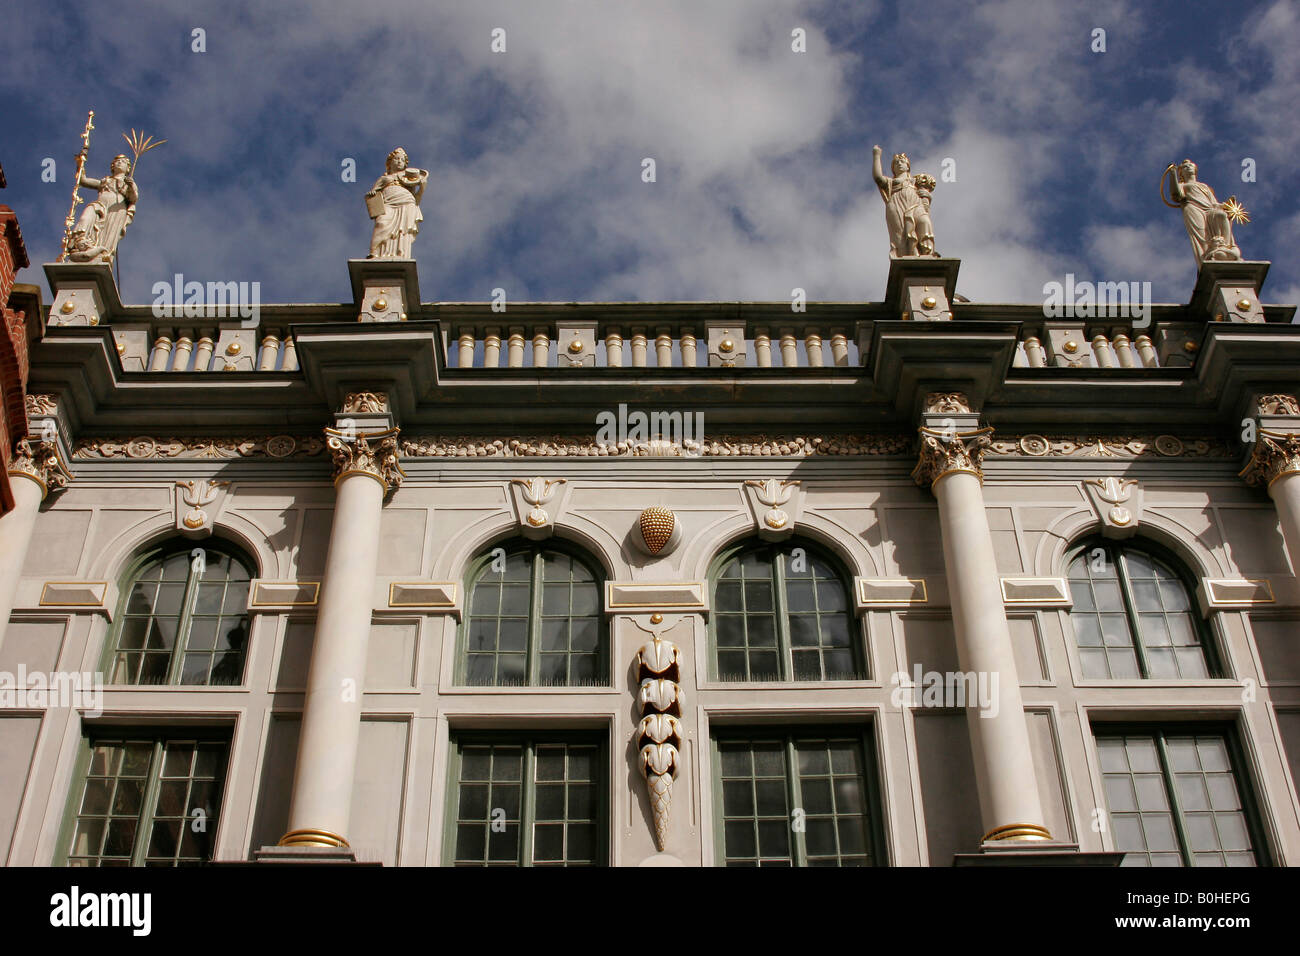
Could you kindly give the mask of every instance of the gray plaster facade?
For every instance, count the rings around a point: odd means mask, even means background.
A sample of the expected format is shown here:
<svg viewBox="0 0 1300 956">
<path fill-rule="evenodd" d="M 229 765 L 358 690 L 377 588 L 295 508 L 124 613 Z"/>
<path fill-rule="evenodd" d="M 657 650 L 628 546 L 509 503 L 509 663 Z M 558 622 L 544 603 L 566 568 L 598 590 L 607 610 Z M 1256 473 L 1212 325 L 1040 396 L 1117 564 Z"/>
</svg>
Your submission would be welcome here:
<svg viewBox="0 0 1300 956">
<path fill-rule="evenodd" d="M 1126 837 L 1116 829 L 1099 736 L 1208 734 L 1228 741 L 1255 862 L 1282 866 L 1300 861 L 1300 607 L 1294 515 L 1282 499 L 1300 471 L 1286 436 L 1300 429 L 1294 307 L 1258 304 L 1266 263 L 1206 263 L 1189 305 L 1155 305 L 1147 328 L 1126 319 L 1044 319 L 1041 307 L 957 302 L 955 260 L 895 261 L 884 302 L 856 304 L 622 304 L 458 304 L 422 302 L 412 262 L 352 262 L 352 304 L 263 306 L 259 320 L 154 317 L 148 306 L 122 306 L 105 268 L 47 266 L 54 298 L 44 339 L 33 348 L 29 406 L 72 478 L 41 501 L 27 541 L 13 515 L 0 520 L 0 542 L 15 564 L 0 673 L 103 672 L 102 714 L 80 705 L 0 708 L 0 858 L 14 866 L 64 863 L 86 784 L 88 740 L 213 733 L 227 748 L 209 854 L 216 862 L 331 855 L 403 866 L 448 864 L 456 859 L 457 745 L 487 731 L 559 739 L 571 732 L 597 744 L 596 862 L 611 865 L 722 865 L 729 855 L 717 743 L 748 728 L 759 739 L 862 733 L 871 863 L 950 866 L 958 854 L 1032 862 L 1036 853 L 1114 863 Z M 468 686 L 462 666 L 473 567 L 496 547 L 529 540 L 572 548 L 598 572 L 603 648 L 595 679 L 578 686 Z M 740 543 L 819 547 L 844 577 L 860 670 L 857 680 L 720 680 L 715 629 L 719 557 Z M 184 549 L 232 547 L 250 563 L 247 646 L 235 684 L 113 684 L 109 667 L 140 557 L 171 542 Z M 1153 551 L 1183 575 L 1213 677 L 1099 677 L 1086 675 L 1069 563 L 1088 541 Z M 680 736 L 661 851 L 639 754 L 638 651 L 657 637 L 679 648 Z M 898 674 L 975 672 L 979 660 L 1003 660 L 1002 717 L 906 698 Z M 621 448 L 597 445 L 597 417 L 620 407 L 703 414 L 702 442 L 632 436 Z M 401 476 L 327 445 L 324 427 L 352 436 L 394 429 Z M 642 547 L 637 521 L 646 508 L 671 510 L 680 539 L 655 556 Z M 354 702 L 307 693 L 327 676 L 327 640 L 360 685 Z M 346 849 L 303 840 L 272 851 L 288 832 L 314 828 L 346 838 Z M 304 758 L 298 749 L 304 718 L 338 746 Z M 937 433 L 938 474 L 918 468 L 918 427 Z M 995 566 L 959 582 L 979 554 L 961 541 L 986 541 Z M 998 827 L 1040 827 L 1050 838 L 997 840 Z M 379 491 L 335 514 L 349 481 Z M 528 500 L 533 477 L 562 480 L 541 503 Z M 797 862 L 815 854 L 804 829 L 788 838 Z M 965 523 L 981 494 L 986 532 Z M 378 533 L 369 575 L 362 541 Z M 980 474 L 949 500 L 939 490 Z M 1282 436 L 1271 460 L 1259 435 Z M 789 498 L 764 502 L 768 479 Z"/>
</svg>

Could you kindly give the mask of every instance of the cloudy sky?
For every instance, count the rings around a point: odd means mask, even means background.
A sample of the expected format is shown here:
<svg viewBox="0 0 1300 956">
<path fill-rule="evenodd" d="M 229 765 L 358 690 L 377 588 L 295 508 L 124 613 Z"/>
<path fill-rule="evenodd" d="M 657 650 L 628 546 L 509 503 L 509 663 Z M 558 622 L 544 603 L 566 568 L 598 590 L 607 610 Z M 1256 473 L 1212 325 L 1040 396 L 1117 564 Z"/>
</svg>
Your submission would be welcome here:
<svg viewBox="0 0 1300 956">
<path fill-rule="evenodd" d="M 61 0 L 5 0 L 0 47 L 0 157 L 9 185 L 0 200 L 16 209 L 33 263 L 56 258 L 86 109 L 96 110 L 88 173 L 102 176 L 132 127 L 169 141 L 140 161 L 138 214 L 120 248 L 123 299 L 144 304 L 161 278 L 261 281 L 262 302 L 350 302 L 346 259 L 365 257 L 371 232 L 362 197 L 397 144 L 431 174 L 415 251 L 426 301 L 485 301 L 501 286 L 510 300 L 787 300 L 798 286 L 813 300 L 880 300 L 889 262 L 883 207 L 870 175 L 871 145 L 911 154 L 915 172 L 955 169 L 956 181 L 938 184 L 932 210 L 939 253 L 962 259 L 958 291 L 974 300 L 1036 302 L 1050 280 L 1150 281 L 1156 302 L 1187 301 L 1196 271 L 1179 212 L 1161 205 L 1157 186 L 1165 166 L 1190 156 L 1221 199 L 1235 193 L 1253 217 L 1236 232 L 1246 258 L 1274 260 L 1264 301 L 1300 301 L 1300 204 L 1293 180 L 1300 148 L 1300 4 L 1287 0 L 1254 3 L 1020 0 L 899 4 L 869 1 L 659 0 L 649 3 L 542 0 L 379 0 L 66 3 Z M 45 158 L 55 159 L 56 182 L 41 181 Z M 646 157 L 656 160 L 656 182 L 642 181 Z M 806 31 L 806 53 L 792 50 L 794 30 Z M 505 31 L 505 53 L 491 50 L 497 28 Z M 1105 30 L 1105 52 L 1093 52 L 1096 29 Z M 1242 181 L 1246 159 L 1254 160 L 1255 182 Z M 45 285 L 37 268 L 20 278 Z M 357 182 L 343 181 L 352 158 Z"/>
</svg>

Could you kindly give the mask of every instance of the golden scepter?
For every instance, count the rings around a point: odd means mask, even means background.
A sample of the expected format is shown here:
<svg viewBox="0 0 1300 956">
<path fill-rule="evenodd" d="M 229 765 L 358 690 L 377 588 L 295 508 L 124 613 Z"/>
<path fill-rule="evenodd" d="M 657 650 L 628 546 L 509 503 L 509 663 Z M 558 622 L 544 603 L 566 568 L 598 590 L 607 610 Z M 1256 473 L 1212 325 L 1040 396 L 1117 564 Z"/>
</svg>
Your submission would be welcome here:
<svg viewBox="0 0 1300 956">
<path fill-rule="evenodd" d="M 94 110 L 90 110 L 82 136 L 83 146 L 77 157 L 77 166 L 72 195 L 72 200 L 68 215 L 65 219 L 65 234 L 61 252 L 57 261 L 62 263 L 66 259 L 70 245 L 73 227 L 75 223 L 77 206 L 83 202 L 78 192 L 88 155 L 88 149 L 90 133 L 94 128 L 93 123 Z"/>
</svg>

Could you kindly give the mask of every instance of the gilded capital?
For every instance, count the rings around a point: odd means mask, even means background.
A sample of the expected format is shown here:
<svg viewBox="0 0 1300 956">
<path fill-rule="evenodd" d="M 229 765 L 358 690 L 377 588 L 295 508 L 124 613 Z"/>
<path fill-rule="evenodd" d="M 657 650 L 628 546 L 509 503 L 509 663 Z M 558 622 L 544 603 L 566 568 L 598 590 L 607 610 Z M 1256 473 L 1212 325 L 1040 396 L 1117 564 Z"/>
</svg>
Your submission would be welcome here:
<svg viewBox="0 0 1300 956">
<path fill-rule="evenodd" d="M 988 427 L 966 432 L 958 432 L 953 429 L 934 429 L 922 426 L 919 430 L 921 441 L 919 460 L 911 475 L 919 485 L 932 487 L 941 477 L 954 472 L 967 472 L 973 474 L 982 482 L 983 476 L 981 467 L 983 451 L 991 444 L 992 427 Z"/>
<path fill-rule="evenodd" d="M 1300 474 L 1300 434 L 1280 432 L 1262 429 L 1258 433 L 1249 463 L 1238 475 L 1251 485 L 1263 483 L 1267 487 L 1280 478 L 1292 474 Z"/>
<path fill-rule="evenodd" d="M 378 480 L 388 492 L 400 486 L 404 473 L 400 467 L 397 439 L 401 429 L 394 428 L 381 432 L 359 432 L 351 430 L 343 431 L 326 427 L 324 431 L 326 436 L 326 445 L 333 455 L 335 484 L 350 474 L 365 474 Z"/>
<path fill-rule="evenodd" d="M 15 454 L 9 465 L 8 473 L 29 478 L 41 486 L 43 498 L 51 488 L 58 490 L 64 488 L 72 478 L 58 452 L 56 443 L 52 440 L 33 440 L 24 438 L 18 441 L 15 446 Z"/>
</svg>

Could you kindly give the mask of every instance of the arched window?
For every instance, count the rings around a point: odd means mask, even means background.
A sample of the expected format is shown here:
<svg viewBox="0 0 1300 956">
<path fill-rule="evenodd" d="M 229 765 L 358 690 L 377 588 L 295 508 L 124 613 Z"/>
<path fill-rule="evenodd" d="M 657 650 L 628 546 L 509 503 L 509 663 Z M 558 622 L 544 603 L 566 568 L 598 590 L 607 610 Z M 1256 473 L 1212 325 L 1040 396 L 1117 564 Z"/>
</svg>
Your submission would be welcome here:
<svg viewBox="0 0 1300 956">
<path fill-rule="evenodd" d="M 837 561 L 818 546 L 796 539 L 780 543 L 749 543 L 725 551 L 715 563 L 711 623 L 713 637 L 715 676 L 721 681 L 809 681 L 865 679 L 866 675 L 858 623 L 852 612 L 848 582 Z"/>
<path fill-rule="evenodd" d="M 459 682 L 472 686 L 609 686 L 610 678 L 605 619 L 601 607 L 602 577 L 593 564 L 562 545 L 523 542 L 490 548 L 471 565 L 467 578 L 467 609 L 461 631 Z"/>
<path fill-rule="evenodd" d="M 242 681 L 248 636 L 247 607 L 252 563 L 224 544 L 197 546 L 188 541 L 171 543 L 142 557 L 127 575 L 106 669 L 113 684 L 149 684 L 236 685 Z"/>
<path fill-rule="evenodd" d="M 1094 679 L 1195 679 L 1216 676 L 1216 662 L 1201 617 L 1194 610 L 1191 587 L 1173 558 L 1152 546 L 1094 538 L 1077 548 L 1069 563 L 1069 578 L 1073 600 L 1071 616 L 1084 677 Z"/>
</svg>

